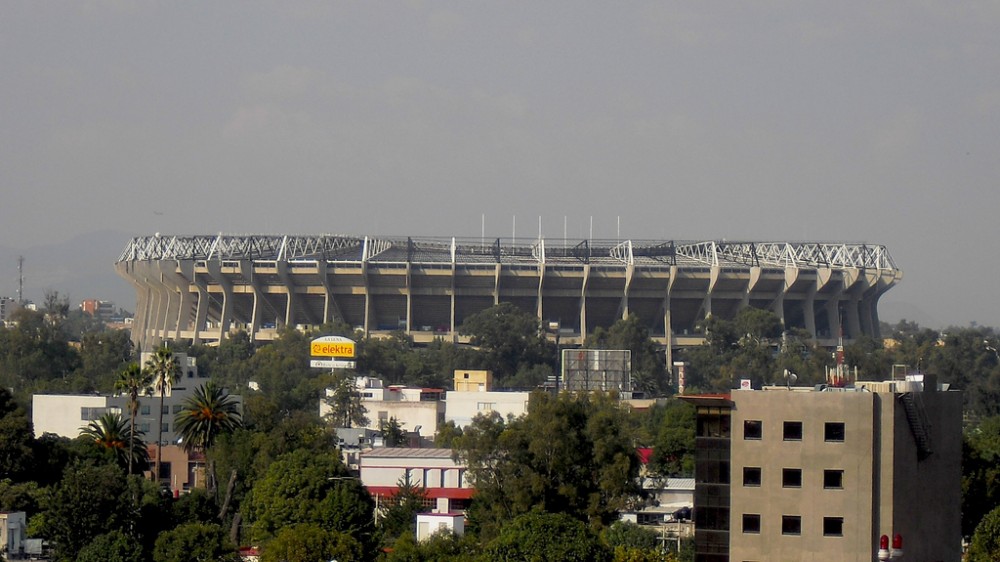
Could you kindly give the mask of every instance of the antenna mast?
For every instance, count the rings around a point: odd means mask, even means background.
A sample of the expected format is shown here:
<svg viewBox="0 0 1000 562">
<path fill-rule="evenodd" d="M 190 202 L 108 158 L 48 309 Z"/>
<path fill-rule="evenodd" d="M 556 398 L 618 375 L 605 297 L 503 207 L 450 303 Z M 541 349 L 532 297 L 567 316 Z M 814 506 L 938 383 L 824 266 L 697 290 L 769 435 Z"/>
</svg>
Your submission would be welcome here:
<svg viewBox="0 0 1000 562">
<path fill-rule="evenodd" d="M 18 292 L 18 304 L 22 306 L 24 302 L 23 295 L 23 266 L 24 260 L 23 256 L 18 256 L 18 273 L 19 277 Z"/>
</svg>

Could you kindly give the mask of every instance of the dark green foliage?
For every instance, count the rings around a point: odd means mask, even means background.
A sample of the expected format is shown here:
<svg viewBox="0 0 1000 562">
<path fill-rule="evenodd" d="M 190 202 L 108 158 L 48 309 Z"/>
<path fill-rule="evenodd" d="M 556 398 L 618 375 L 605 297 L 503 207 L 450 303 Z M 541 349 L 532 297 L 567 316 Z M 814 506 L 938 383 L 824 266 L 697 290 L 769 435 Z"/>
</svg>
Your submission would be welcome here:
<svg viewBox="0 0 1000 562">
<path fill-rule="evenodd" d="M 501 562 L 596 562 L 611 560 L 611 552 L 587 528 L 581 521 L 563 513 L 532 512 L 517 517 L 503 528 L 500 534 L 486 549 L 486 555 L 489 560 Z"/>
<path fill-rule="evenodd" d="M 8 478 L 17 481 L 29 478 L 33 469 L 34 453 L 32 446 L 32 431 L 31 424 L 24 410 L 15 403 L 13 397 L 6 388 L 0 388 L 0 479 Z"/>
<path fill-rule="evenodd" d="M 379 423 L 379 430 L 387 447 L 402 447 L 407 446 L 407 433 L 403 427 L 403 425 L 396 417 L 392 417 L 387 420 L 381 420 Z"/>
<path fill-rule="evenodd" d="M 440 448 L 452 448 L 458 439 L 462 436 L 463 432 L 462 428 L 456 426 L 455 421 L 449 420 L 442 424 L 438 424 L 438 429 L 434 439 L 434 446 Z"/>
<path fill-rule="evenodd" d="M 655 406 L 650 414 L 658 420 L 653 443 L 653 453 L 649 468 L 656 475 L 668 477 L 692 477 L 694 472 L 695 427 L 696 423 L 695 408 L 688 403 L 677 400 L 672 400 L 661 406 Z"/>
<path fill-rule="evenodd" d="M 144 562 L 143 550 L 140 544 L 121 531 L 115 530 L 98 536 L 89 544 L 82 549 L 76 558 L 76 562 Z"/>
<path fill-rule="evenodd" d="M 121 502 L 129 497 L 124 471 L 113 465 L 98 466 L 77 464 L 67 470 L 61 482 L 43 497 L 44 521 L 41 534 L 55 543 L 58 560 L 73 559 L 82 548 L 92 542 L 97 536 L 116 529 L 124 529 L 128 522 L 128 509 L 122 509 Z"/>
<path fill-rule="evenodd" d="M 983 517 L 1000 504 L 1000 416 L 994 416 L 983 420 L 965 431 L 963 442 L 962 513 L 962 531 L 964 536 L 970 536 Z"/>
<path fill-rule="evenodd" d="M 421 543 L 417 543 L 412 532 L 404 532 L 392 545 L 392 550 L 386 558 L 387 562 L 464 562 L 472 560 L 482 560 L 482 550 L 470 534 L 459 538 L 446 530 L 435 534 Z"/>
<path fill-rule="evenodd" d="M 153 552 L 153 562 L 189 562 L 193 561 L 230 562 L 237 562 L 239 558 L 222 528 L 215 524 L 193 523 L 185 523 L 171 530 L 164 532 L 157 538 Z"/>
</svg>

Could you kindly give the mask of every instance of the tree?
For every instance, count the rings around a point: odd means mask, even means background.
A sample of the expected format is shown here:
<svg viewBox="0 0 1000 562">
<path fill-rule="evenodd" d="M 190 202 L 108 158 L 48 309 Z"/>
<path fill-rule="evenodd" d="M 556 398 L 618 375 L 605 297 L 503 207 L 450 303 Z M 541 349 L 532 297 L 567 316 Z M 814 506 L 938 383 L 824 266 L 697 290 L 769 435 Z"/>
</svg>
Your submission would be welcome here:
<svg viewBox="0 0 1000 562">
<path fill-rule="evenodd" d="M 76 562 L 144 562 L 142 546 L 133 539 L 120 530 L 114 530 L 98 536 L 89 544 L 82 549 L 76 558 Z"/>
<path fill-rule="evenodd" d="M 73 560 L 78 552 L 93 541 L 97 536 L 115 530 L 124 530 L 128 522 L 129 509 L 122 509 L 123 501 L 127 504 L 131 502 L 124 472 L 114 465 L 96 465 L 77 464 L 67 469 L 62 480 L 42 500 L 41 528 L 40 533 L 56 544 L 56 556 L 58 560 Z"/>
<path fill-rule="evenodd" d="M 162 452 L 162 430 L 163 404 L 165 395 L 180 378 L 181 370 L 178 360 L 165 344 L 157 350 L 146 362 L 146 368 L 149 372 L 153 380 L 153 388 L 160 398 L 157 430 L 158 436 L 156 461 L 153 473 L 153 480 L 158 481 L 160 477 L 160 472 Z"/>
<path fill-rule="evenodd" d="M 650 469 L 655 474 L 666 477 L 673 476 L 691 477 L 694 473 L 695 425 L 696 423 L 695 408 L 688 403 L 677 400 L 672 400 L 664 406 L 659 427 L 655 436 Z"/>
<path fill-rule="evenodd" d="M 636 483 L 639 465 L 633 442 L 636 430 L 627 411 L 614 396 L 601 393 L 575 395 L 564 393 L 556 397 L 538 391 L 531 396 L 527 414 L 506 424 L 497 414 L 476 417 L 457 442 L 456 454 L 468 467 L 468 475 L 477 492 L 469 511 L 470 520 L 483 536 L 491 538 L 502 524 L 519 515 L 533 511 L 568 514 L 598 527 L 608 524 L 617 517 L 617 513 L 637 497 L 639 490 Z"/>
<path fill-rule="evenodd" d="M 5 388 L 0 387 L 0 478 L 10 478 L 19 481 L 33 470 L 34 455 L 31 423 L 23 409 L 16 404 L 10 392 Z"/>
<path fill-rule="evenodd" d="M 493 371 L 501 387 L 503 380 L 516 374 L 521 367 L 528 367 L 541 363 L 553 365 L 555 357 L 544 337 L 539 320 L 534 316 L 523 311 L 510 303 L 502 303 L 466 318 L 460 330 L 463 335 L 469 335 L 471 344 L 480 347 L 487 355 L 487 367 Z"/>
<path fill-rule="evenodd" d="M 564 513 L 533 512 L 519 516 L 505 526 L 498 537 L 485 549 L 489 560 L 504 562 L 525 561 L 572 562 L 589 561 L 597 562 L 610 560 L 612 554 L 587 528 L 582 522 Z"/>
<path fill-rule="evenodd" d="M 372 544 L 374 501 L 357 479 L 350 476 L 338 453 L 300 449 L 283 455 L 270 464 L 262 478 L 257 480 L 243 506 L 244 516 L 252 525 L 257 538 L 273 537 L 281 528 L 297 524 L 310 523 L 349 534 L 367 547 Z"/>
<path fill-rule="evenodd" d="M 386 447 L 402 447 L 407 445 L 407 436 L 406 432 L 403 428 L 403 424 L 393 416 L 387 420 L 380 420 L 379 429 Z"/>
<path fill-rule="evenodd" d="M 626 319 L 617 321 L 608 329 L 598 327 L 585 343 L 585 347 L 595 349 L 629 350 L 631 354 L 633 390 L 644 392 L 648 396 L 661 394 L 667 387 L 665 360 L 664 352 L 650 339 L 648 328 L 642 324 L 637 315 L 631 315 Z"/>
<path fill-rule="evenodd" d="M 123 467 L 136 465 L 143 468 L 148 464 L 148 451 L 142 439 L 136 440 L 136 435 L 142 436 L 142 430 L 134 433 L 128 422 L 120 414 L 107 412 L 98 419 L 90 422 L 88 426 L 81 431 L 81 436 L 91 441 L 100 448 L 113 452 L 118 463 Z"/>
<path fill-rule="evenodd" d="M 356 426 L 364 427 L 368 424 L 367 411 L 361 400 L 361 396 L 353 377 L 346 372 L 341 371 L 332 375 L 332 394 L 328 390 L 324 401 L 330 408 L 330 412 L 325 416 L 335 427 L 350 428 Z"/>
<path fill-rule="evenodd" d="M 400 479 L 397 483 L 397 490 L 387 502 L 381 513 L 379 524 L 383 542 L 387 544 L 397 540 L 404 532 L 414 532 L 414 520 L 417 514 L 424 510 L 424 501 L 426 497 L 424 490 L 412 484 L 408 472 L 405 478 Z"/>
<path fill-rule="evenodd" d="M 1000 506 L 988 513 L 977 526 L 971 540 L 967 558 L 967 562 L 993 562 L 1000 559 Z"/>
<path fill-rule="evenodd" d="M 238 403 L 223 389 L 217 386 L 211 381 L 196 389 L 194 394 L 186 399 L 183 409 L 175 416 L 175 428 L 182 435 L 185 451 L 197 450 L 204 451 L 212 447 L 220 434 L 234 431 L 242 425 L 241 415 Z"/>
<path fill-rule="evenodd" d="M 129 433 L 130 439 L 129 448 L 134 449 L 135 445 L 134 440 L 136 435 L 135 428 L 135 421 L 139 408 L 139 395 L 149 395 L 152 391 L 152 377 L 149 372 L 142 370 L 138 364 L 132 363 L 119 372 L 114 389 L 127 395 L 127 408 L 129 412 Z M 133 472 L 133 457 L 129 455 L 128 472 L 130 476 Z"/>
<path fill-rule="evenodd" d="M 185 523 L 172 530 L 163 533 L 157 538 L 153 553 L 153 562 L 180 562 L 203 561 L 207 562 L 226 561 L 237 562 L 239 557 L 220 526 L 214 524 L 194 523 Z"/>
<path fill-rule="evenodd" d="M 315 524 L 305 523 L 282 528 L 274 539 L 265 544 L 261 558 L 261 562 L 313 562 L 331 560 L 364 560 L 364 550 L 362 544 L 346 533 L 327 530 Z"/>
</svg>

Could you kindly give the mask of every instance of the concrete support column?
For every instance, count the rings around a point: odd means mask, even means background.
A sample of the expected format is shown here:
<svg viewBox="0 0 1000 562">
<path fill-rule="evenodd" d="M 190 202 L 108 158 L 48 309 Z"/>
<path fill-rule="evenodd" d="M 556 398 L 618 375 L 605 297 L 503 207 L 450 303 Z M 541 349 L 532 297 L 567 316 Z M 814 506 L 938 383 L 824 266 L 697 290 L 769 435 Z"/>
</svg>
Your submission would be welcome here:
<svg viewBox="0 0 1000 562">
<path fill-rule="evenodd" d="M 544 287 L 546 268 L 544 263 L 539 263 L 538 270 L 538 284 L 536 300 L 536 316 L 540 323 L 544 323 L 544 316 L 543 299 Z"/>
<path fill-rule="evenodd" d="M 799 272 L 798 268 L 792 267 L 786 267 L 784 271 L 784 280 L 782 289 L 772 303 L 771 310 L 779 317 L 783 331 L 787 324 L 785 316 L 784 301 L 785 297 L 789 292 L 793 284 L 796 282 Z"/>
<path fill-rule="evenodd" d="M 501 264 L 497 263 L 495 266 L 495 275 L 493 293 L 493 305 L 495 306 L 500 303 L 500 284 L 502 268 Z"/>
<path fill-rule="evenodd" d="M 625 280 L 622 299 L 620 306 L 621 312 L 621 319 L 626 320 L 629 316 L 630 312 L 629 307 L 629 297 L 631 285 L 634 278 L 635 266 L 630 262 L 626 267 L 625 276 Z"/>
<path fill-rule="evenodd" d="M 224 340 L 229 330 L 232 316 L 233 300 L 233 295 L 232 286 L 230 282 L 223 274 L 221 270 L 221 262 L 214 260 L 208 260 L 206 263 L 209 273 L 222 289 L 223 295 L 222 309 L 219 322 L 218 335 L 217 337 L 219 342 Z"/>
<path fill-rule="evenodd" d="M 761 268 L 758 266 L 751 266 L 748 281 L 741 301 L 738 310 L 741 310 L 749 306 L 750 296 L 759 280 L 761 275 Z"/>
<path fill-rule="evenodd" d="M 367 262 L 362 262 L 361 266 L 363 282 L 364 306 L 364 314 L 363 325 L 364 335 L 367 336 L 370 331 L 370 320 L 372 307 L 369 281 L 367 269 Z"/>
<path fill-rule="evenodd" d="M 264 300 L 264 296 L 261 288 L 254 275 L 253 268 L 253 262 L 249 260 L 240 260 L 239 264 L 241 274 L 249 283 L 251 287 L 253 296 L 251 318 L 251 326 L 248 334 L 251 342 L 255 341 L 260 329 Z"/>
<path fill-rule="evenodd" d="M 288 266 L 287 262 L 280 261 L 276 264 L 279 277 L 282 281 L 286 294 L 285 326 L 294 327 L 299 321 L 296 317 L 294 306 L 294 302 L 297 297 L 295 294 L 295 283 L 288 271 Z"/>
<path fill-rule="evenodd" d="M 590 264 L 585 264 L 583 267 L 583 275 L 580 299 L 580 335 L 581 339 L 585 339 L 588 333 L 587 316 L 587 295 L 590 273 Z"/>
<path fill-rule="evenodd" d="M 405 284 L 404 289 L 406 301 L 406 307 L 405 312 L 406 316 L 405 327 L 406 333 L 410 334 L 412 330 L 412 264 L 407 262 L 406 267 Z"/>
<path fill-rule="evenodd" d="M 672 289 L 676 276 L 677 266 L 671 266 L 670 278 L 669 278 L 664 299 L 664 327 L 665 341 L 666 369 L 671 372 L 673 363 L 672 349 L 673 343 L 673 335 L 671 315 L 671 299 Z"/>
<path fill-rule="evenodd" d="M 721 272 L 721 268 L 717 266 L 712 266 L 710 273 L 710 278 L 708 287 L 704 298 L 702 307 L 704 312 L 703 318 L 707 320 L 708 318 L 712 316 L 712 296 Z"/>
<path fill-rule="evenodd" d="M 450 287 L 449 291 L 450 295 L 450 318 L 449 322 L 450 328 L 450 334 L 453 341 L 457 341 L 458 334 L 457 330 L 456 321 L 456 282 L 457 272 L 456 265 L 453 258 L 451 268 Z"/>
</svg>

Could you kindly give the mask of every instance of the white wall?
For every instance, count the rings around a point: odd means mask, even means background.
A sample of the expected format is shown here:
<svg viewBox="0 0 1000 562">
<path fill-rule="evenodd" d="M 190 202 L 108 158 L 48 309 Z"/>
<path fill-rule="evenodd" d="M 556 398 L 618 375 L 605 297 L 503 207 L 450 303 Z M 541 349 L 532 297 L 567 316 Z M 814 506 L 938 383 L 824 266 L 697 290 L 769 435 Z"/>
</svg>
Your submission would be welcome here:
<svg viewBox="0 0 1000 562">
<path fill-rule="evenodd" d="M 497 411 L 504 419 L 509 415 L 516 417 L 526 413 L 530 392 L 504 392 L 498 391 L 484 392 L 462 391 L 448 391 L 446 395 L 446 409 L 445 420 L 454 422 L 458 427 L 464 427 L 471 424 L 473 418 L 479 414 L 488 414 L 492 411 Z"/>
</svg>

